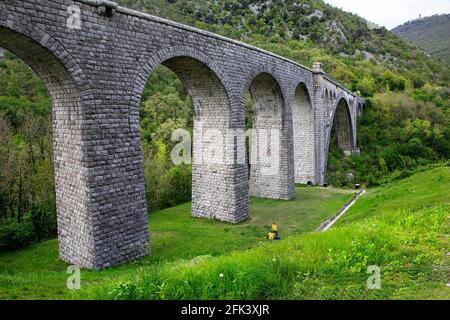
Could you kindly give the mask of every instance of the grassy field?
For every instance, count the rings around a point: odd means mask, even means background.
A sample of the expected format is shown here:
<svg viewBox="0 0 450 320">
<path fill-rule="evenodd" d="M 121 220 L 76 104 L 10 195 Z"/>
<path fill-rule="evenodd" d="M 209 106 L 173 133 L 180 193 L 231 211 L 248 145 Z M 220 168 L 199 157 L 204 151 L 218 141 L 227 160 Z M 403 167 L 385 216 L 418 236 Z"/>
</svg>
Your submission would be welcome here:
<svg viewBox="0 0 450 320">
<path fill-rule="evenodd" d="M 370 190 L 326 233 L 311 232 L 322 222 L 335 213 L 354 193 L 350 190 L 298 187 L 296 200 L 290 202 L 255 199 L 251 200 L 252 219 L 242 224 L 234 225 L 190 218 L 190 204 L 183 205 L 151 214 L 150 220 L 153 256 L 103 271 L 82 271 L 82 289 L 74 292 L 66 289 L 66 264 L 58 259 L 56 239 L 15 252 L 0 254 L 0 299 L 30 298 L 131 299 L 450 299 L 449 277 L 450 271 L 449 223 L 450 203 L 449 191 L 450 181 L 450 167 L 441 167 L 419 172 L 408 178 Z M 381 290 L 368 290 L 367 283 L 369 266 L 378 266 L 381 271 Z M 263 240 L 267 229 L 273 220 L 279 223 L 283 237 L 283 241 L 271 242 Z"/>
<path fill-rule="evenodd" d="M 253 248 L 265 240 L 265 236 L 271 223 L 275 221 L 279 224 L 281 235 L 285 237 L 314 230 L 325 220 L 336 213 L 343 204 L 352 197 L 353 191 L 330 188 L 297 187 L 296 199 L 292 201 L 283 201 L 251 199 L 251 220 L 237 225 L 191 218 L 190 213 L 190 203 L 157 212 L 151 213 L 149 220 L 152 237 L 152 256 L 103 271 L 82 271 L 81 280 L 82 289 L 74 296 L 83 298 L 95 288 L 108 287 L 132 279 L 138 270 L 163 267 L 170 262 L 181 263 L 180 259 L 189 260 L 198 256 L 222 256 L 235 251 Z M 0 299 L 65 299 L 73 297 L 73 292 L 66 289 L 66 281 L 69 276 L 66 272 L 67 264 L 59 260 L 57 240 L 51 240 L 39 244 L 33 245 L 19 251 L 0 254 Z"/>
<path fill-rule="evenodd" d="M 257 247 L 215 257 L 203 256 L 187 261 L 175 261 L 139 267 L 131 279 L 93 288 L 86 293 L 88 297 L 99 299 L 450 299 L 449 276 L 450 266 L 449 227 L 450 199 L 449 195 L 450 177 L 450 167 L 441 167 L 418 173 L 406 179 L 371 190 L 352 207 L 341 221 L 326 233 L 311 232 L 293 236 L 279 242 L 265 242 Z M 367 272 L 370 265 L 380 267 L 381 287 L 378 291 L 367 288 L 367 280 L 371 274 Z M 86 297 L 85 293 L 79 297 Z"/>
</svg>

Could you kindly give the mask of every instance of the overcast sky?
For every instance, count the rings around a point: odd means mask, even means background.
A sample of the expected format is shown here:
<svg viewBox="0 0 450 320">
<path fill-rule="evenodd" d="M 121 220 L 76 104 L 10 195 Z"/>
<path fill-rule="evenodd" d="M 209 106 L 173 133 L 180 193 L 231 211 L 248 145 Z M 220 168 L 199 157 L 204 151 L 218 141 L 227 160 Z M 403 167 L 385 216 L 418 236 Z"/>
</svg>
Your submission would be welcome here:
<svg viewBox="0 0 450 320">
<path fill-rule="evenodd" d="M 331 4 L 336 7 L 344 9 L 346 11 L 353 12 L 370 21 L 386 27 L 386 28 L 391 29 L 405 22 L 418 18 L 421 13 L 423 17 L 435 14 L 450 13 L 450 0 L 323 0 L 327 3 Z"/>
</svg>

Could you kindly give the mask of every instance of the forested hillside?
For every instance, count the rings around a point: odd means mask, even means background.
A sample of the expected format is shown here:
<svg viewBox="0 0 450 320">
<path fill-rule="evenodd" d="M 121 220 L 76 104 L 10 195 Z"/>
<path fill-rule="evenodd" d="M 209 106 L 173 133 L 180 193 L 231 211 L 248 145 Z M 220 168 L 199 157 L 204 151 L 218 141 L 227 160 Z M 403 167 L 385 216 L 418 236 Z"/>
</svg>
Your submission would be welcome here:
<svg viewBox="0 0 450 320">
<path fill-rule="evenodd" d="M 297 1 L 199 0 L 195 1 L 181 0 L 120 0 L 122 5 L 202 28 L 258 46 L 309 66 L 316 61 L 323 61 L 325 70 L 352 90 L 357 91 L 367 98 L 367 107 L 363 117 L 359 120 L 358 144 L 361 148 L 361 156 L 346 157 L 332 145 L 327 178 L 329 183 L 339 186 L 350 186 L 356 182 L 373 186 L 393 177 L 408 175 L 408 171 L 418 166 L 445 161 L 450 158 L 449 66 L 426 56 L 423 52 L 385 29 L 374 29 L 363 19 L 355 15 L 343 12 L 320 1 L 303 0 Z M 12 54 L 6 51 L 0 65 L 0 250 L 9 250 L 55 235 L 55 205 L 52 158 L 51 113 L 51 102 L 41 82 L 32 71 Z M 192 128 L 192 102 L 183 89 L 181 81 L 167 68 L 161 67 L 150 78 L 142 99 L 141 116 L 141 129 L 147 201 L 150 212 L 190 200 L 191 170 L 190 166 L 174 166 L 170 160 L 170 151 L 173 144 L 169 139 L 174 128 Z M 250 111 L 251 101 L 246 103 Z"/>
<path fill-rule="evenodd" d="M 428 59 L 422 52 L 385 29 L 373 29 L 370 23 L 353 14 L 345 12 L 326 4 L 320 0 L 273 0 L 269 1 L 235 0 L 173 0 L 169 1 L 159 0 L 118 0 L 122 5 L 204 29 L 265 48 L 309 66 L 316 60 L 323 62 L 326 70 L 352 89 L 369 89 L 369 93 L 374 89 L 383 89 L 388 81 L 392 89 L 403 86 L 400 76 L 406 77 L 418 87 L 425 81 L 432 80 L 441 84 L 448 79 L 448 68 L 446 75 L 439 64 Z M 369 84 L 361 81 L 365 77 L 378 81 Z M 394 72 L 396 76 L 383 73 L 388 71 Z"/>
<path fill-rule="evenodd" d="M 448 63 L 450 63 L 450 14 L 446 14 L 442 15 L 436 15 L 410 21 L 393 29 L 392 32 L 406 39 L 424 50 L 434 57 L 439 58 Z"/>
</svg>

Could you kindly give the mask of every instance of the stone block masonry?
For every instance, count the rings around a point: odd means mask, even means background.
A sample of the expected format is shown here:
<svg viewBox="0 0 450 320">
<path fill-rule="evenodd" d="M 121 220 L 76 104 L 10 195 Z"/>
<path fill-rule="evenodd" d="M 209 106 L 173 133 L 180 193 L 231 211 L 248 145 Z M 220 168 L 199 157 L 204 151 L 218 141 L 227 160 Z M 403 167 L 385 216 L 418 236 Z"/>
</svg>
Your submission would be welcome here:
<svg viewBox="0 0 450 320">
<path fill-rule="evenodd" d="M 356 118 L 364 101 L 325 74 L 319 64 L 312 70 L 275 54 L 201 30 L 118 6 L 115 2 L 102 0 L 2 0 L 0 4 L 0 47 L 10 50 L 32 67 L 44 82 L 53 102 L 54 155 L 60 256 L 64 260 L 85 268 L 105 268 L 149 254 L 149 237 L 144 187 L 143 162 L 140 146 L 139 109 L 145 83 L 157 66 L 163 63 L 179 76 L 194 103 L 194 129 L 192 214 L 196 217 L 215 219 L 236 223 L 249 217 L 249 189 L 254 196 L 286 200 L 294 198 L 295 182 L 320 184 L 324 182 L 331 123 L 337 114 L 339 135 L 339 145 L 349 152 L 356 150 Z M 210 128 L 224 131 L 245 129 L 245 94 L 251 93 L 255 107 L 254 124 L 259 133 L 254 139 L 256 148 L 262 150 L 254 161 L 249 177 L 245 163 L 214 162 L 206 164 L 200 160 L 205 149 L 213 147 L 222 151 L 212 158 L 236 159 L 243 146 L 244 134 L 218 143 L 213 140 L 199 143 L 202 130 Z M 268 163 L 263 155 L 272 159 Z"/>
</svg>

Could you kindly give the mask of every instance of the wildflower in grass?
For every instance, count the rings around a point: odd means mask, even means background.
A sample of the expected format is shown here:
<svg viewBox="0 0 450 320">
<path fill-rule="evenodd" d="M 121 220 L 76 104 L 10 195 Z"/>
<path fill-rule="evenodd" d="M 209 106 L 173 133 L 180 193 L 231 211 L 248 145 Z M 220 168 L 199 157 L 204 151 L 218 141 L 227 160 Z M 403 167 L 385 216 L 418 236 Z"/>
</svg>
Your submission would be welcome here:
<svg viewBox="0 0 450 320">
<path fill-rule="evenodd" d="M 220 278 L 223 278 L 224 276 L 223 272 L 222 274 L 221 272 L 219 275 Z"/>
</svg>

